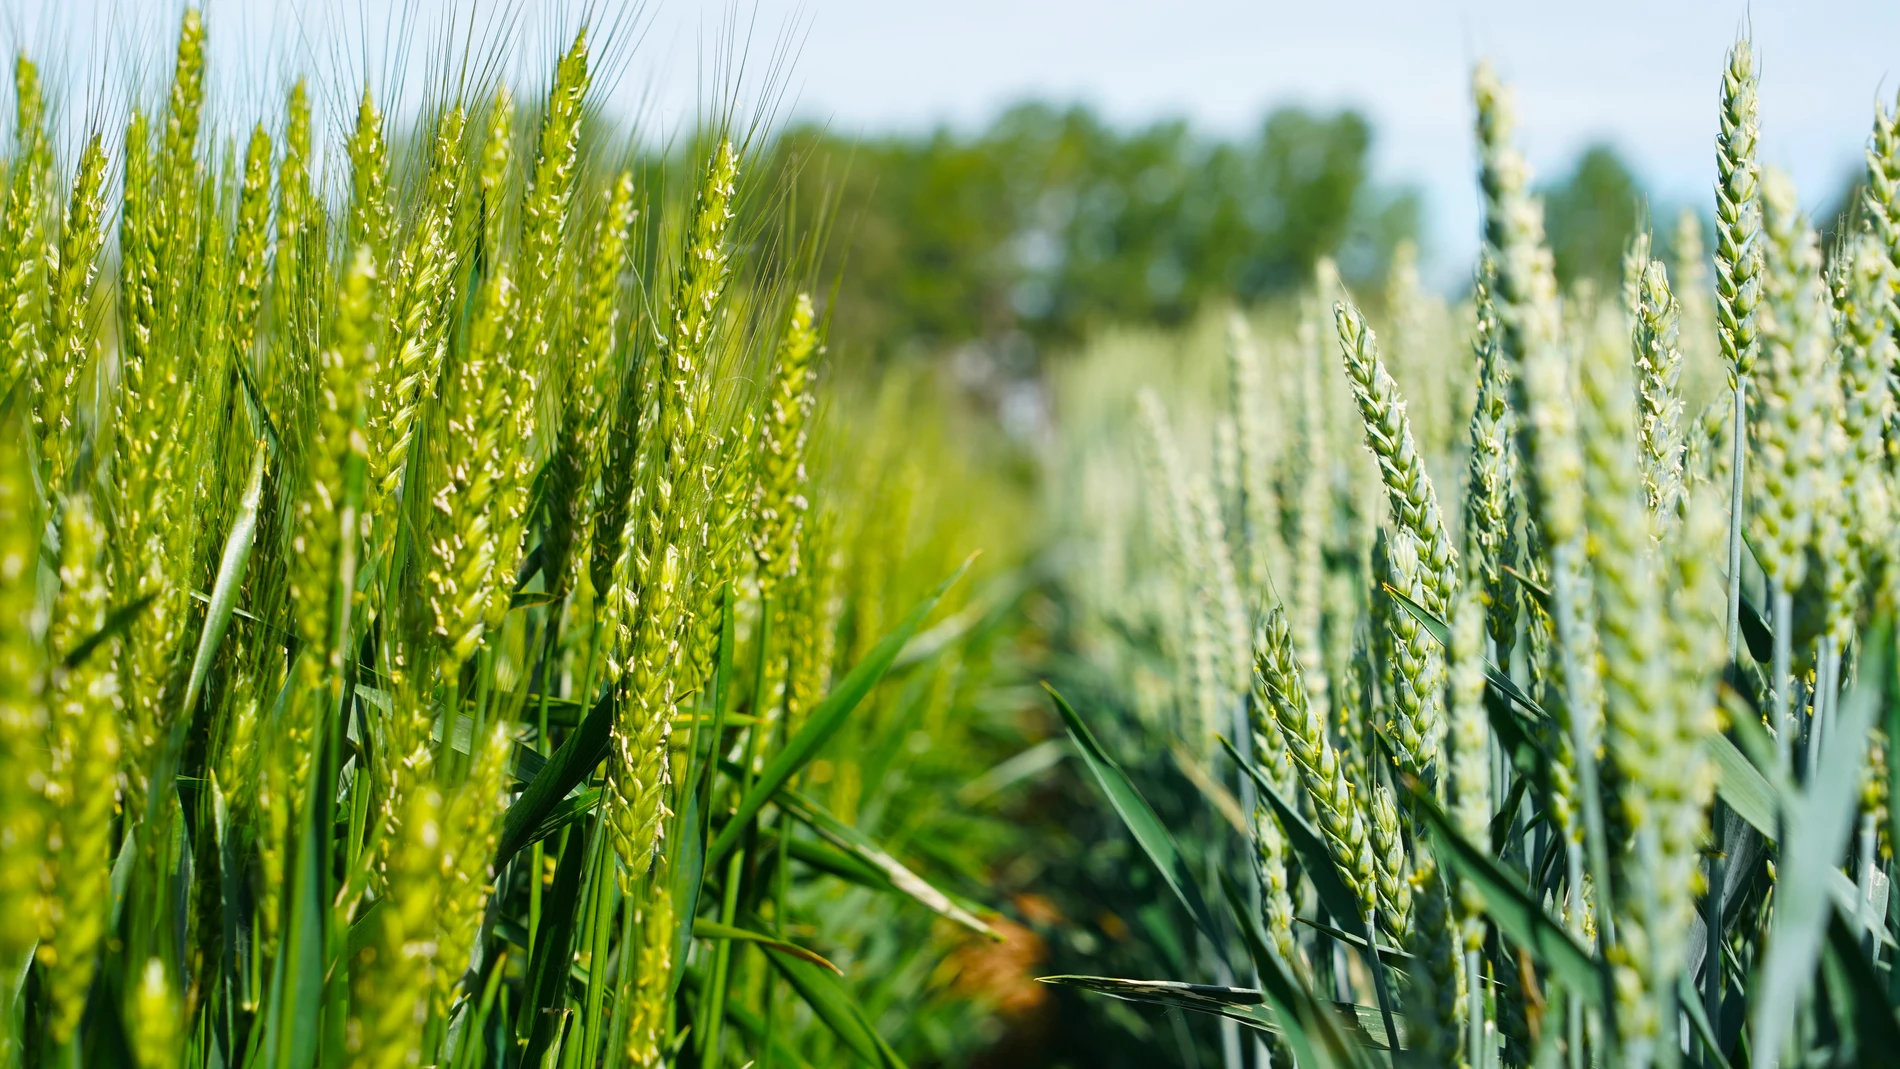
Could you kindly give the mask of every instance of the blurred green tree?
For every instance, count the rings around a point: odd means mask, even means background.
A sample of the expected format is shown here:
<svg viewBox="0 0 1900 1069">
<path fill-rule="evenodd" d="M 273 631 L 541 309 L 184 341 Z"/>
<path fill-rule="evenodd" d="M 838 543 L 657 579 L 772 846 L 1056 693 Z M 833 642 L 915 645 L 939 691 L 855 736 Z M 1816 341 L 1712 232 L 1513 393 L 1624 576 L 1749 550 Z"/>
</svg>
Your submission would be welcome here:
<svg viewBox="0 0 1900 1069">
<path fill-rule="evenodd" d="M 1601 284 L 1614 284 L 1621 276 L 1621 259 L 1631 234 L 1635 231 L 1641 210 L 1641 190 L 1634 175 L 1613 148 L 1599 143 L 1586 149 L 1569 176 L 1543 188 L 1547 234 L 1560 284 L 1566 287 L 1581 279 L 1591 279 Z"/>
<path fill-rule="evenodd" d="M 1088 108 L 1029 103 L 1010 108 L 981 131 L 847 140 L 816 126 L 796 126 L 778 139 L 776 151 L 797 173 L 801 215 L 828 207 L 837 222 L 823 268 L 841 280 L 832 333 L 879 358 L 909 347 L 939 349 L 977 340 L 1006 353 L 1032 354 L 1079 339 L 1093 325 L 1107 321 L 1180 322 L 1210 299 L 1258 300 L 1299 287 L 1321 255 L 1336 255 L 1349 282 L 1377 285 L 1394 244 L 1417 233 L 1417 198 L 1409 191 L 1379 188 L 1369 179 L 1370 125 L 1354 111 L 1320 114 L 1293 107 L 1274 111 L 1251 137 L 1229 141 L 1207 137 L 1177 119 L 1126 130 L 1104 122 Z"/>
</svg>

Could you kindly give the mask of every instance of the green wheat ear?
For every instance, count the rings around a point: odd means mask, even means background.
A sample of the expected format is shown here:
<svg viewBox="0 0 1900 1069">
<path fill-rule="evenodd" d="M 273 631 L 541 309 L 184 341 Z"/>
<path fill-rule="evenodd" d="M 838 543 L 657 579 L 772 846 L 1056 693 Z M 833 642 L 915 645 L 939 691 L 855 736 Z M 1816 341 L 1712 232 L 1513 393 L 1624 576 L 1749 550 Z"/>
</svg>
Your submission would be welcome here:
<svg viewBox="0 0 1900 1069">
<path fill-rule="evenodd" d="M 549 359 L 552 301 L 561 270 L 565 236 L 575 183 L 582 106 L 589 82 L 586 40 L 583 29 L 559 64 L 546 103 L 533 176 L 522 206 L 521 246 L 518 272 L 526 323 L 518 331 L 532 367 L 543 372 Z"/>
<path fill-rule="evenodd" d="M 615 556 L 602 614 L 612 647 L 609 663 L 622 696 L 609 762 L 609 826 L 618 858 L 623 892 L 630 894 L 652 869 L 659 852 L 670 772 L 666 758 L 673 708 L 683 696 L 671 675 L 693 591 L 687 585 L 693 565 L 686 524 L 699 505 L 705 482 L 694 468 L 705 431 L 702 414 L 708 393 L 706 355 L 722 317 L 731 253 L 727 245 L 739 161 L 729 141 L 721 140 L 708 165 L 697 194 L 672 303 L 672 323 L 660 340 L 646 387 L 655 416 L 650 437 L 642 422 L 639 441 L 616 432 L 604 483 L 611 494 L 620 485 L 631 489 L 626 497 L 609 496 L 600 518 L 622 524 L 617 543 L 596 537 L 595 559 L 610 548 Z M 643 449 L 651 471 L 646 485 L 634 487 L 636 448 Z M 622 409 L 633 399 L 623 390 Z"/>
<path fill-rule="evenodd" d="M 40 403 L 35 416 L 48 469 L 48 486 L 57 491 L 66 487 L 79 454 L 81 381 L 91 361 L 94 342 L 87 318 L 104 241 L 102 226 L 105 204 L 105 157 L 99 134 L 89 137 L 76 173 L 59 244 L 59 270 L 53 287 L 45 361 L 39 376 L 38 396 Z"/>
<path fill-rule="evenodd" d="M 522 550 L 533 471 L 532 445 L 539 378 L 516 344 L 518 294 L 508 265 L 492 259 L 478 294 L 467 347 L 452 372 L 442 446 L 444 478 L 431 497 L 435 531 L 429 543 L 428 581 L 434 632 L 441 644 L 446 679 L 473 654 L 484 634 L 498 630 L 507 611 Z M 510 164 L 511 101 L 501 90 L 491 110 L 480 178 L 489 229 L 486 248 L 500 249 L 500 205 Z"/>
<path fill-rule="evenodd" d="M 1396 915 L 1382 898 L 1362 810 L 1319 717 L 1309 702 L 1283 609 L 1270 609 L 1254 637 L 1256 700 L 1261 708 L 1268 709 L 1317 816 L 1328 851 L 1365 912 L 1379 909 L 1388 926 Z"/>
<path fill-rule="evenodd" d="M 179 1064 L 181 1008 L 173 990 L 163 960 L 155 957 L 148 959 L 140 974 L 138 988 L 129 1000 L 129 1020 L 132 1042 L 139 1069 L 172 1069 Z"/>
<path fill-rule="evenodd" d="M 1847 538 L 1856 559 L 1852 564 L 1855 577 L 1879 586 L 1881 571 L 1889 565 L 1885 541 L 1893 513 L 1892 484 L 1885 467 L 1885 434 L 1893 419 L 1895 407 L 1887 370 L 1894 366 L 1892 264 L 1876 235 L 1867 229 L 1850 238 L 1842 261 L 1841 280 L 1835 294 L 1834 315 L 1837 354 L 1843 402 L 1841 427 L 1845 447 L 1841 460 L 1839 496 L 1853 505 L 1847 511 Z"/>
<path fill-rule="evenodd" d="M 575 346 L 567 353 L 559 435 L 550 464 L 547 531 L 543 545 L 545 575 L 550 590 L 559 594 L 570 590 L 586 562 L 598 504 L 596 496 L 612 416 L 606 382 L 620 350 L 620 302 L 621 276 L 636 215 L 632 174 L 624 171 L 615 179 L 605 212 L 596 222 L 576 290 L 580 306 L 580 321 Z"/>
<path fill-rule="evenodd" d="M 445 1016 L 461 983 L 481 928 L 483 911 L 494 888 L 493 858 L 507 799 L 503 785 L 514 742 L 504 721 L 495 720 L 483 737 L 471 741 L 473 753 L 466 780 L 449 794 L 441 816 L 437 868 L 437 962 L 433 995 L 437 1014 Z"/>
<path fill-rule="evenodd" d="M 1362 415 L 1367 445 L 1376 459 L 1396 523 L 1416 538 L 1422 559 L 1421 577 L 1425 607 L 1444 617 L 1456 594 L 1456 556 L 1435 493 L 1416 445 L 1404 401 L 1399 397 L 1397 385 L 1380 359 L 1376 336 L 1358 309 L 1348 302 L 1337 302 L 1333 308 L 1345 368 Z"/>
<path fill-rule="evenodd" d="M 1661 260 L 1648 259 L 1635 275 L 1635 322 L 1631 337 L 1637 374 L 1637 432 L 1642 458 L 1644 491 L 1651 513 L 1658 518 L 1658 533 L 1672 526 L 1679 514 L 1683 496 L 1683 439 L 1680 425 L 1682 405 L 1679 383 L 1683 363 L 1678 341 L 1680 311 Z"/>
<path fill-rule="evenodd" d="M 1476 322 L 1472 345 L 1477 359 L 1477 390 L 1469 428 L 1470 449 L 1465 500 L 1465 537 L 1478 597 L 1484 608 L 1487 630 L 1503 661 L 1515 644 L 1521 592 L 1517 582 L 1501 570 L 1518 560 L 1515 499 L 1516 458 L 1513 446 L 1512 414 L 1508 403 L 1509 383 L 1499 333 L 1501 329 L 1491 295 L 1496 280 L 1496 264 L 1488 250 L 1482 252 L 1474 294 Z"/>
<path fill-rule="evenodd" d="M 1715 277 L 1718 336 L 1723 356 L 1729 365 L 1731 384 L 1752 374 L 1759 343 L 1756 313 L 1763 291 L 1762 207 L 1758 153 L 1759 130 L 1757 76 L 1750 43 L 1744 39 L 1732 46 L 1723 76 L 1717 153 Z"/>
<path fill-rule="evenodd" d="M 23 418 L 15 408 L 0 418 L 0 746 L 22 763 L 12 774 L 0 778 L 0 967 L 21 968 L 39 936 L 40 870 L 46 842 L 41 790 L 47 779 L 47 716 L 42 688 L 46 657 L 36 618 L 41 519 Z M 12 1032 L 10 1020 L 0 1026 L 0 1038 Z"/>
<path fill-rule="evenodd" d="M 453 293 L 462 258 L 453 233 L 465 162 L 466 112 L 459 104 L 438 116 L 430 144 L 429 167 L 415 224 L 391 275 L 395 290 L 390 319 L 391 353 L 379 363 L 372 416 L 370 484 L 374 493 L 386 499 L 400 490 L 421 422 L 425 401 L 432 396 L 446 357 Z M 394 531 L 386 531 L 382 538 L 393 538 Z"/>
<path fill-rule="evenodd" d="M 8 383 L 23 373 L 35 373 L 39 363 L 46 280 L 46 216 L 51 167 L 50 147 L 44 130 L 45 106 L 37 68 L 22 55 L 15 63 L 16 113 L 14 155 L 0 218 L 5 230 L 0 235 L 0 373 Z"/>
<path fill-rule="evenodd" d="M 441 792 L 435 784 L 425 781 L 406 793 L 389 853 L 386 903 L 372 914 L 367 935 L 351 969 L 350 1027 L 345 1035 L 353 1063 L 383 1069 L 418 1064 L 422 1030 L 428 1019 L 437 955 L 437 897 L 442 883 L 439 855 L 443 837 Z"/>
<path fill-rule="evenodd" d="M 367 84 L 360 98 L 354 130 L 346 146 L 350 162 L 351 195 L 346 215 L 344 237 L 347 249 L 367 248 L 370 269 L 380 275 L 388 271 L 393 220 L 387 143 L 384 134 L 384 119 L 376 107 Z"/>
<path fill-rule="evenodd" d="M 778 346 L 767 415 L 758 438 L 757 483 L 752 495 L 755 519 L 752 547 L 760 568 L 760 580 L 766 593 L 797 569 L 797 537 L 807 505 L 803 492 L 807 480 L 804 464 L 805 441 L 811 409 L 815 401 L 812 366 L 819 349 L 811 299 L 802 291 L 795 297 Z"/>
<path fill-rule="evenodd" d="M 59 591 L 48 634 L 51 669 L 47 683 L 50 759 L 45 789 L 47 820 L 47 885 L 59 890 L 45 899 L 38 960 L 46 975 L 47 1031 L 57 1044 L 65 1042 L 77 1028 L 107 931 L 110 896 L 111 844 L 119 760 L 119 729 L 115 638 L 70 668 L 64 660 L 105 624 L 110 597 L 104 567 L 106 532 L 86 496 L 75 496 L 66 502 L 60 527 Z"/>
</svg>

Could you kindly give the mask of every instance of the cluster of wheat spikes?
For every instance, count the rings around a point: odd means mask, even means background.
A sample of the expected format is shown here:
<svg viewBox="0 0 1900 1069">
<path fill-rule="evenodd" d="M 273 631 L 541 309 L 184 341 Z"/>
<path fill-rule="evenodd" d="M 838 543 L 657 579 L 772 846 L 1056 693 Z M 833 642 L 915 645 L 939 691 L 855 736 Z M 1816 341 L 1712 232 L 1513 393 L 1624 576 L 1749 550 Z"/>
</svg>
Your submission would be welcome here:
<svg viewBox="0 0 1900 1069">
<path fill-rule="evenodd" d="M 1325 263 L 1299 308 L 1226 327 L 1225 362 L 1186 360 L 1169 400 L 1144 392 L 1135 462 L 1113 442 L 1129 408 L 1113 391 L 1154 361 L 1152 337 L 1099 341 L 1059 384 L 1071 406 L 1063 511 L 1084 520 L 1071 581 L 1081 646 L 1149 730 L 1179 737 L 1187 770 L 1239 833 L 1194 844 L 1233 878 L 1228 915 L 1078 716 L 1062 706 L 1083 755 L 1206 938 L 1209 978 L 1252 971 L 1256 984 L 1215 987 L 1064 976 L 1099 992 L 1223 1014 L 1228 1064 L 1497 1066 L 1882 1065 L 1897 1055 L 1888 738 L 1900 713 L 1892 616 L 1900 599 L 1892 526 L 1900 385 L 1900 134 L 1889 111 L 1876 115 L 1862 200 L 1825 250 L 1786 177 L 1758 165 L 1757 68 L 1748 41 L 1734 47 L 1721 80 L 1712 271 L 1693 214 L 1670 237 L 1674 266 L 1652 256 L 1650 234 L 1633 235 L 1621 291 L 1560 290 L 1506 89 L 1485 65 L 1473 77 L 1484 213 L 1482 253 L 1469 304 L 1457 308 L 1421 292 L 1406 256 L 1393 268 L 1379 336 Z M 1186 349 L 1216 351 L 1215 329 L 1201 328 Z M 1211 442 L 1175 432 L 1173 425 L 1211 425 Z"/>
<path fill-rule="evenodd" d="M 614 1066 L 896 1056 L 823 956 L 789 941 L 788 848 L 809 874 L 835 872 L 983 931 L 986 926 L 793 786 L 937 605 L 948 581 L 903 618 L 877 610 L 893 586 L 846 574 L 845 551 L 877 555 L 882 582 L 907 550 L 883 537 L 906 514 L 888 501 L 814 494 L 806 465 L 823 324 L 793 281 L 806 239 L 743 223 L 742 151 L 717 128 L 699 139 L 688 196 L 668 196 L 653 162 L 618 173 L 588 143 L 589 46 L 584 31 L 560 59 L 537 114 L 522 116 L 504 85 L 448 92 L 426 106 L 414 138 L 395 139 L 366 91 L 341 152 L 322 156 L 304 83 L 292 86 L 280 123 L 258 123 L 240 155 L 203 126 L 205 25 L 187 12 L 164 107 L 134 110 L 121 139 L 91 131 L 70 171 L 57 164 L 40 75 L 24 56 L 14 67 L 18 117 L 0 205 L 0 745 L 11 765 L 0 781 L 0 1064 Z"/>
</svg>

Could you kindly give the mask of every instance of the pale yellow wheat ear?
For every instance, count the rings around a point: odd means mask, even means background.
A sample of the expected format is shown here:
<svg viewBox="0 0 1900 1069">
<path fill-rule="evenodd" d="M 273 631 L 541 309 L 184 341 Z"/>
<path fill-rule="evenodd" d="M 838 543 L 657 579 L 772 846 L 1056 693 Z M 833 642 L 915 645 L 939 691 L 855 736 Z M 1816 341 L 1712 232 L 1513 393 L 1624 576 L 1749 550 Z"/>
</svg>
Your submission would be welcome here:
<svg viewBox="0 0 1900 1069">
<path fill-rule="evenodd" d="M 1544 239 L 1542 204 L 1529 193 L 1530 169 L 1512 141 L 1514 121 L 1510 94 L 1488 65 L 1480 63 L 1473 76 L 1480 155 L 1480 182 L 1485 198 L 1485 240 L 1497 258 L 1496 304 L 1515 420 L 1515 443 L 1524 467 L 1525 531 L 1543 552 L 1530 558 L 1530 573 L 1546 577 L 1550 592 L 1548 632 L 1532 627 L 1533 648 L 1549 680 L 1556 717 L 1546 740 L 1558 754 L 1553 764 L 1553 815 L 1566 831 L 1567 910 L 1574 931 L 1585 930 L 1584 868 L 1596 884 L 1610 884 L 1610 862 L 1602 835 L 1584 836 L 1585 829 L 1604 825 L 1595 767 L 1601 732 L 1600 664 L 1587 550 L 1582 487 L 1584 464 L 1574 403 L 1577 390 L 1573 357 L 1565 340 L 1552 255 Z"/>
<path fill-rule="evenodd" d="M 1636 370 L 1637 432 L 1641 449 L 1645 498 L 1661 529 L 1672 526 L 1679 517 L 1684 490 L 1681 379 L 1682 357 L 1679 345 L 1680 310 L 1662 261 L 1646 258 L 1633 277 L 1634 321 L 1631 337 Z"/>
<path fill-rule="evenodd" d="M 1236 561 L 1253 599 L 1266 596 L 1283 554 L 1279 532 L 1280 501 L 1274 487 L 1272 475 L 1275 430 L 1266 410 L 1267 397 L 1258 348 L 1245 318 L 1237 312 L 1228 318 L 1226 347 L 1230 409 L 1234 426 L 1235 481 L 1239 496 L 1237 543 L 1242 549 Z"/>
<path fill-rule="evenodd" d="M 139 1069 L 169 1069 L 179 1064 L 180 1009 L 163 962 L 157 958 L 150 958 L 140 974 L 139 985 L 131 1000 L 130 1021 L 133 1045 Z"/>
<path fill-rule="evenodd" d="M 1658 743 L 1676 738 L 1664 721 L 1669 712 L 1658 700 L 1668 694 L 1670 678 L 1661 590 L 1652 549 L 1652 522 L 1645 505 L 1631 400 L 1630 378 L 1614 351 L 1599 343 L 1586 349 L 1582 373 L 1587 517 L 1604 682 L 1607 750 L 1619 784 L 1613 811 L 1620 825 L 1648 850 L 1620 850 L 1614 858 L 1617 945 L 1612 950 L 1619 999 L 1617 1021 L 1626 1055 L 1640 1062 L 1652 1056 L 1661 1021 L 1659 1000 L 1667 989 L 1655 971 L 1654 941 L 1660 938 L 1657 888 L 1651 881 L 1658 858 L 1659 792 L 1668 791 L 1669 766 L 1649 763 L 1683 758 Z"/>
<path fill-rule="evenodd" d="M 1893 484 L 1885 469 L 1885 430 L 1894 419 L 1894 395 L 1885 371 L 1894 365 L 1893 266 L 1873 231 L 1861 231 L 1847 242 L 1834 301 L 1835 334 L 1842 399 L 1841 422 L 1842 443 L 1838 499 L 1844 506 L 1846 533 L 1853 559 L 1845 563 L 1849 581 L 1843 600 L 1849 616 L 1859 597 L 1858 583 L 1877 578 L 1890 563 L 1885 537 L 1893 516 Z"/>
<path fill-rule="evenodd" d="M 1457 603 L 1451 620 L 1448 685 L 1451 813 L 1465 839 L 1481 850 L 1491 848 L 1490 823 L 1493 805 L 1489 760 L 1490 731 L 1484 704 L 1486 685 L 1484 647 L 1486 614 L 1477 597 L 1467 594 Z M 1459 912 L 1462 919 L 1463 941 L 1466 951 L 1477 949 L 1484 935 L 1482 898 L 1467 881 L 1460 883 Z"/>
<path fill-rule="evenodd" d="M 1821 390 L 1828 357 L 1828 323 L 1817 236 L 1797 207 L 1792 181 L 1772 170 L 1763 177 L 1762 194 L 1766 254 L 1761 319 L 1761 357 L 1757 369 L 1757 406 L 1750 425 L 1750 511 L 1756 556 L 1772 587 L 1785 596 L 1800 587 L 1807 566 L 1805 552 L 1812 538 L 1823 446 Z"/>
</svg>

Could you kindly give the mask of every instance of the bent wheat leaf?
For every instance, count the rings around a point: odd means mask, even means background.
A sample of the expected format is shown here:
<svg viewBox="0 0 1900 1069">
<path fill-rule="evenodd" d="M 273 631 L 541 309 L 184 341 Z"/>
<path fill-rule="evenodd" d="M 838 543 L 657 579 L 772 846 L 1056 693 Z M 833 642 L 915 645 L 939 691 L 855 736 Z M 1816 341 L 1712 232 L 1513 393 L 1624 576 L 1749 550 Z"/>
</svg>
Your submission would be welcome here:
<svg viewBox="0 0 1900 1069">
<path fill-rule="evenodd" d="M 265 444 L 260 441 L 255 448 L 239 510 L 227 538 L 212 591 L 204 625 L 193 661 L 185 698 L 180 710 L 188 717 L 202 689 L 217 650 L 232 617 L 252 547 L 257 523 L 267 456 Z"/>
<path fill-rule="evenodd" d="M 1841 702 L 1834 723 L 1822 739 L 1817 774 L 1806 790 L 1791 793 L 1781 815 L 1788 828 L 1799 828 L 1799 834 L 1783 835 L 1775 891 L 1775 903 L 1765 956 L 1751 994 L 1750 1035 L 1751 1066 L 1764 1069 L 1775 1063 L 1790 1032 L 1803 991 L 1807 989 L 1822 949 L 1831 898 L 1828 874 L 1840 874 L 1837 865 L 1850 837 L 1866 754 L 1870 725 L 1887 692 L 1894 630 L 1890 619 L 1881 619 L 1871 630 L 1855 687 Z"/>
<path fill-rule="evenodd" d="M 1189 1010 L 1223 1017 L 1270 1034 L 1283 1034 L 1283 1029 L 1265 1006 L 1263 994 L 1258 989 L 1198 984 L 1168 980 L 1138 980 L 1102 976 L 1065 974 L 1037 977 L 1039 983 L 1075 987 L 1125 1000 Z"/>
<path fill-rule="evenodd" d="M 770 945 L 761 944 L 761 948 L 773 965 L 814 1012 L 815 1016 L 836 1034 L 842 1043 L 867 1064 L 885 1069 L 904 1069 L 905 1064 L 877 1032 L 861 1007 L 834 975 L 809 962 Z"/>
<path fill-rule="evenodd" d="M 1043 688 L 1051 695 L 1075 742 L 1079 755 L 1136 841 L 1203 933 L 1218 947 L 1222 942 L 1220 932 L 1193 876 L 1166 827 L 1113 758 L 1105 752 L 1074 708 L 1046 681 Z"/>
<path fill-rule="evenodd" d="M 762 947 L 778 951 L 826 969 L 838 976 L 843 976 L 843 971 L 831 961 L 811 950 L 769 935 L 734 925 L 724 924 L 704 918 L 696 918 L 691 926 L 691 936 L 709 940 L 721 939 L 754 943 Z"/>
<path fill-rule="evenodd" d="M 860 663 L 812 710 L 805 722 L 768 763 L 707 851 L 707 867 L 717 869 L 739 842 L 744 831 L 779 788 L 816 756 L 820 748 L 837 732 L 862 699 L 880 682 L 901 650 L 949 590 L 967 572 L 975 558 L 973 554 L 948 577 L 870 651 Z"/>
<path fill-rule="evenodd" d="M 846 854 L 880 872 L 894 888 L 941 916 L 996 941 L 1003 938 L 986 923 L 950 900 L 948 896 L 923 879 L 857 829 L 840 821 L 815 801 L 786 786 L 779 791 L 774 799 L 788 811 Z"/>
<path fill-rule="evenodd" d="M 1562 981 L 1573 995 L 1600 1009 L 1604 995 L 1602 969 L 1596 959 L 1573 936 L 1547 914 L 1524 891 L 1526 880 L 1511 873 L 1460 836 L 1431 799 L 1415 793 L 1411 801 L 1430 832 L 1436 856 L 1451 866 L 1481 894 L 1487 914 L 1510 940 L 1550 966 L 1553 976 Z"/>
<path fill-rule="evenodd" d="M 532 841 L 544 820 L 569 792 L 606 758 L 611 739 L 611 729 L 615 715 L 615 689 L 608 688 L 607 693 L 597 702 L 576 731 L 571 733 L 506 811 L 493 865 L 498 869 Z"/>
<path fill-rule="evenodd" d="M 1356 1035 L 1349 1035 L 1330 1007 L 1319 1003 L 1270 947 L 1257 910 L 1247 906 L 1245 897 L 1230 877 L 1222 873 L 1222 887 L 1262 983 L 1262 993 L 1281 1026 L 1298 1065 L 1335 1069 L 1365 1069 L 1370 1063 Z"/>
</svg>

